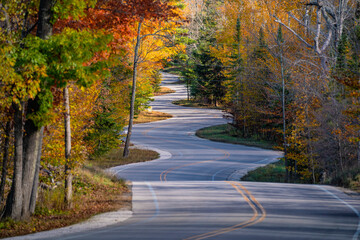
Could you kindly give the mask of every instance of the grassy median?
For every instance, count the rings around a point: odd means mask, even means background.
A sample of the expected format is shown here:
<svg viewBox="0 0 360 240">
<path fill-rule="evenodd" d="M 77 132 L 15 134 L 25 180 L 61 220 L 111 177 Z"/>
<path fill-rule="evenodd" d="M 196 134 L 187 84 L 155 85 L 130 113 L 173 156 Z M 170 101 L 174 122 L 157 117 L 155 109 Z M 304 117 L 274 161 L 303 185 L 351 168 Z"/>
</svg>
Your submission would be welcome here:
<svg viewBox="0 0 360 240">
<path fill-rule="evenodd" d="M 272 163 L 262 167 L 260 167 L 247 173 L 247 174 L 240 179 L 243 181 L 247 181 L 266 182 L 277 182 L 281 183 L 285 182 L 285 175 L 286 173 L 285 166 L 283 158 L 282 160 Z"/>
<path fill-rule="evenodd" d="M 173 104 L 185 107 L 201 108 L 212 109 L 222 109 L 221 106 L 217 106 L 210 104 L 206 104 L 200 101 L 183 99 L 184 100 L 179 100 L 171 102 L 173 103 Z"/>
<path fill-rule="evenodd" d="M 176 91 L 166 87 L 162 87 L 161 86 L 160 91 L 154 93 L 154 96 L 159 96 L 168 94 L 173 93 L 177 92 Z"/>
<path fill-rule="evenodd" d="M 205 128 L 201 129 L 196 132 L 197 137 L 208 139 L 214 141 L 229 143 L 242 145 L 258 147 L 268 149 L 274 149 L 276 146 L 276 144 L 272 142 L 263 140 L 256 138 L 243 138 L 239 136 L 236 132 L 236 129 L 232 126 L 228 124 L 224 124 L 222 125 L 218 125 Z"/>
<path fill-rule="evenodd" d="M 164 113 L 163 112 L 151 111 L 152 112 L 146 111 L 142 111 L 134 120 L 134 124 L 148 123 L 151 122 L 159 121 L 168 119 L 174 117 L 170 114 Z"/>
</svg>

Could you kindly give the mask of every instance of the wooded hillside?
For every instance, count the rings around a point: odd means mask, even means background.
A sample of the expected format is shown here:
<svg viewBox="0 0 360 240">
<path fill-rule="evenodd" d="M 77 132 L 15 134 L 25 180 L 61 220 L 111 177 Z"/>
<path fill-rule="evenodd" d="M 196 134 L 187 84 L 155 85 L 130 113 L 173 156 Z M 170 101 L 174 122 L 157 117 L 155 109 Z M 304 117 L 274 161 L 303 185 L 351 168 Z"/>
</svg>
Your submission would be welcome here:
<svg viewBox="0 0 360 240">
<path fill-rule="evenodd" d="M 253 0 L 249 1 L 235 0 L 224 1 L 218 0 L 191 1 L 187 0 L 189 23 L 185 28 L 188 34 L 187 54 L 179 55 L 174 59 L 174 65 L 180 67 L 186 82 L 190 83 L 192 97 L 207 104 L 222 105 L 233 117 L 233 124 L 237 129 L 239 135 L 245 138 L 256 138 L 275 141 L 285 153 L 287 169 L 287 181 L 321 182 L 343 184 L 359 177 L 360 157 L 359 92 L 360 68 L 360 2 L 353 0 L 311 0 L 303 1 Z"/>
</svg>

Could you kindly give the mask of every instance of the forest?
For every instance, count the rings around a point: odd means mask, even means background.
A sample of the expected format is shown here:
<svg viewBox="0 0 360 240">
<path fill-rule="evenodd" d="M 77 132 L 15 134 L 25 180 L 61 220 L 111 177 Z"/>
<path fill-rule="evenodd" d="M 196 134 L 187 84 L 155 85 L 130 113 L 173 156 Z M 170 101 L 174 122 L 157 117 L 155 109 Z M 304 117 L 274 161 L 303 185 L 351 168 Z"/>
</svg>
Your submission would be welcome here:
<svg viewBox="0 0 360 240">
<path fill-rule="evenodd" d="M 360 153 L 359 131 L 360 29 L 360 5 L 359 1 L 343 0 L 320 0 L 298 1 L 267 0 L 193 1 L 188 0 L 190 21 L 186 28 L 189 38 L 185 53 L 177 54 L 171 67 L 178 67 L 188 85 L 193 98 L 204 103 L 221 106 L 233 119 L 232 124 L 237 130 L 237 134 L 245 138 L 263 139 L 275 142 L 285 154 L 286 182 L 327 183 L 344 186 L 359 181 Z"/>
<path fill-rule="evenodd" d="M 212 105 L 219 106 L 232 117 L 232 123 L 242 137 L 264 139 L 275 142 L 284 153 L 287 182 L 326 183 L 341 185 L 354 181 L 360 181 L 360 108 L 360 3 L 355 0 L 225 0 L 107 0 L 86 0 L 66 1 L 44 0 L 0 1 L 0 152 L 1 172 L 0 197 L 1 217 L 17 220 L 27 220 L 35 213 L 39 184 L 57 184 L 49 180 L 51 175 L 63 183 L 66 203 L 71 207 L 74 172 L 88 159 L 106 154 L 124 143 L 123 129 L 128 125 L 124 156 L 128 155 L 133 118 L 148 106 L 161 81 L 160 71 L 165 68 L 180 74 L 188 85 L 191 98 Z"/>
<path fill-rule="evenodd" d="M 64 189 L 64 201 L 68 209 L 72 207 L 73 186 L 75 170 L 83 165 L 85 160 L 102 155 L 121 145 L 123 136 L 123 129 L 133 117 L 147 107 L 154 92 L 159 88 L 160 78 L 159 71 L 167 58 L 178 52 L 180 47 L 176 36 L 177 28 L 183 20 L 182 14 L 183 4 L 179 1 L 138 0 L 120 1 L 101 1 L 92 0 L 66 1 L 44 0 L 24 1 L 0 1 L 0 47 L 1 55 L 0 77 L 1 169 L 0 202 L 2 219 L 27 220 L 35 213 L 39 184 L 51 190 L 61 182 Z"/>
</svg>

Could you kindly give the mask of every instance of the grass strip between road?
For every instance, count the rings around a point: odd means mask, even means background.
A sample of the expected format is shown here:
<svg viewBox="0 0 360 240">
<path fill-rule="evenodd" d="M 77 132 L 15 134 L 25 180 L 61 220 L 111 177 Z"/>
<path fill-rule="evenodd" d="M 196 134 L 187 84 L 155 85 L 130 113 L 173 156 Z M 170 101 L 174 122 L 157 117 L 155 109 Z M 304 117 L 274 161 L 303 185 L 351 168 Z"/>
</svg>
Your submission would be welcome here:
<svg viewBox="0 0 360 240">
<path fill-rule="evenodd" d="M 175 93 L 176 91 L 166 87 L 162 87 L 161 86 L 160 91 L 154 93 L 154 96 L 160 96 L 168 94 Z"/>
<path fill-rule="evenodd" d="M 182 100 L 177 100 L 172 102 L 173 104 L 185 107 L 199 108 L 212 109 L 217 109 L 221 110 L 223 108 L 220 106 L 215 106 L 211 104 L 205 104 L 199 101 L 194 100 L 190 100 L 184 99 Z"/>
<path fill-rule="evenodd" d="M 139 124 L 152 122 L 165 120 L 174 117 L 170 114 L 164 113 L 163 112 L 151 111 L 152 112 L 146 111 L 142 111 L 134 120 L 134 124 Z"/>
<path fill-rule="evenodd" d="M 285 168 L 284 159 L 281 159 L 281 160 L 253 170 L 249 172 L 244 176 L 241 179 L 241 181 L 247 181 L 266 182 L 272 182 L 285 183 L 285 178 L 286 172 Z"/>
<path fill-rule="evenodd" d="M 256 138 L 246 138 L 240 137 L 237 133 L 235 128 L 229 124 L 221 124 L 223 125 L 219 125 L 203 128 L 201 129 L 196 132 L 196 136 L 214 141 L 221 142 L 236 144 L 250 146 L 258 147 L 266 149 L 275 149 L 276 145 L 275 143 L 268 141 L 263 140 Z"/>
<path fill-rule="evenodd" d="M 92 168 L 105 169 L 113 167 L 118 166 L 134 163 L 150 161 L 159 158 L 159 153 L 156 152 L 151 150 L 134 148 L 130 148 L 130 155 L 124 159 L 123 154 L 123 148 L 119 149 L 115 149 L 111 151 L 103 156 L 96 158 L 93 160 L 89 160 L 86 165 L 88 168 Z"/>
</svg>

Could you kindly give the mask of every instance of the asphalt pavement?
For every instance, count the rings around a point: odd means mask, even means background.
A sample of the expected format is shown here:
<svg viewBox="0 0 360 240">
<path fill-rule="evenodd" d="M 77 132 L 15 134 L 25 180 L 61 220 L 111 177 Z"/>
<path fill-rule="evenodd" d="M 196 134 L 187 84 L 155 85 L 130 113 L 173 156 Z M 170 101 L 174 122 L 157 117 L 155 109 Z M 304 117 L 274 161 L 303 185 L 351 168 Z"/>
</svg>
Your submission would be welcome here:
<svg viewBox="0 0 360 240">
<path fill-rule="evenodd" d="M 223 119 L 221 110 L 185 108 L 171 104 L 172 101 L 186 98 L 186 90 L 183 85 L 177 84 L 178 78 L 170 74 L 163 74 L 163 85 L 175 89 L 176 93 L 156 97 L 152 105 L 154 110 L 173 114 L 173 118 L 167 120 L 134 126 L 132 139 L 135 144 L 159 150 L 162 158 L 154 161 L 117 167 L 110 169 L 117 176 L 133 182 L 133 209 L 127 220 L 96 229 L 45 237 L 49 239 L 158 239 L 252 239 L 358 239 L 360 230 L 360 202 L 358 197 L 349 196 L 337 188 L 327 186 L 271 183 L 243 182 L 235 181 L 248 171 L 271 162 L 282 156 L 280 152 L 245 146 L 215 142 L 198 138 L 194 134 L 196 130 L 208 126 L 226 123 L 229 120 Z"/>
</svg>

